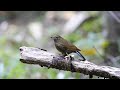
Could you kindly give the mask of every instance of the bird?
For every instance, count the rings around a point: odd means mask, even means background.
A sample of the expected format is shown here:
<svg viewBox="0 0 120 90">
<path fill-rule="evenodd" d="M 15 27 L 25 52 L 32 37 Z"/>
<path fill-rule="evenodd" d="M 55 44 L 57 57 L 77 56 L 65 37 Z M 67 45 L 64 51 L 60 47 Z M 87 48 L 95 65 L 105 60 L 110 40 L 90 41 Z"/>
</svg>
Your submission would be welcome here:
<svg viewBox="0 0 120 90">
<path fill-rule="evenodd" d="M 83 60 L 84 62 L 86 60 L 84 56 L 79 52 L 82 50 L 79 49 L 73 44 L 65 39 L 59 35 L 54 35 L 56 36 L 51 37 L 54 41 L 55 46 L 58 51 L 62 53 L 63 56 L 66 56 L 71 53 L 75 53 L 79 55 Z"/>
</svg>

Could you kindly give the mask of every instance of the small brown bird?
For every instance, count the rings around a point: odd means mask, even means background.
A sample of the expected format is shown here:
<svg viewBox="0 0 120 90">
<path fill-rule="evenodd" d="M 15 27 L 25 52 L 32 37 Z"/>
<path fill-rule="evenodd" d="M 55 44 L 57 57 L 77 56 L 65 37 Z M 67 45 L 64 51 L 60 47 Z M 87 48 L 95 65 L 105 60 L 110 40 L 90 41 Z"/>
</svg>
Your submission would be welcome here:
<svg viewBox="0 0 120 90">
<path fill-rule="evenodd" d="M 74 45 L 70 42 L 61 37 L 62 36 L 57 35 L 53 37 L 51 37 L 54 41 L 56 49 L 61 52 L 64 56 L 66 56 L 71 53 L 77 53 L 81 58 L 82 56 L 84 62 L 86 60 L 83 56 L 79 51 L 82 51 L 79 49 Z"/>
</svg>

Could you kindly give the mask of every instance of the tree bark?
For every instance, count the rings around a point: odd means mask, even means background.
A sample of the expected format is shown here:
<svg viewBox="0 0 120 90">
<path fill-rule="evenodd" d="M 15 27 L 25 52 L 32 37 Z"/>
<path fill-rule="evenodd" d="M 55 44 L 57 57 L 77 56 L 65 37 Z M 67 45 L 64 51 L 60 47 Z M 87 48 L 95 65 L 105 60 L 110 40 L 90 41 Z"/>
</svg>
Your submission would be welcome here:
<svg viewBox="0 0 120 90">
<path fill-rule="evenodd" d="M 105 66 L 101 66 L 95 65 L 95 64 L 88 61 L 89 60 L 83 61 L 82 62 L 79 58 L 78 60 L 73 58 L 60 56 L 54 54 L 46 51 L 46 50 L 38 48 L 31 47 L 27 47 L 23 46 L 24 47 L 20 47 L 20 56 L 21 54 L 20 61 L 23 63 L 30 64 L 34 64 L 47 67 L 50 68 L 55 68 L 61 70 L 69 71 L 73 72 L 77 72 L 82 73 L 88 75 L 94 75 L 106 78 L 115 79 L 120 79 L 120 69 L 115 67 Z"/>
</svg>

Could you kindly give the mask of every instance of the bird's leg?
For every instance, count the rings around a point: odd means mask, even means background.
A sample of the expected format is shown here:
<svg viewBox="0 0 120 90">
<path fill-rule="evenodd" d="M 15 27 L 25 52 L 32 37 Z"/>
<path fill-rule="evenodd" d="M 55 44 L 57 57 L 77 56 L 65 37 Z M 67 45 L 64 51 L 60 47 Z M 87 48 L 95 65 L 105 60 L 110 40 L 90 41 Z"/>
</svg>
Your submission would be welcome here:
<svg viewBox="0 0 120 90">
<path fill-rule="evenodd" d="M 71 56 L 69 56 L 69 54 L 64 52 L 64 54 L 62 51 L 62 55 L 64 55 L 60 57 L 63 57 L 66 61 L 67 59 L 70 66 L 70 69 L 73 73 L 75 70 L 75 69 L 72 64 L 72 60 L 73 60 L 75 59 Z"/>
<path fill-rule="evenodd" d="M 75 59 L 70 55 L 67 53 L 62 54 L 64 55 L 65 59 L 70 60 L 71 61 Z"/>
<path fill-rule="evenodd" d="M 74 60 L 74 56 L 70 56 L 70 59 L 71 61 Z"/>
<path fill-rule="evenodd" d="M 69 57 L 67 53 L 62 53 L 65 59 L 69 60 Z"/>
<path fill-rule="evenodd" d="M 67 53 L 66 52 L 67 56 L 64 57 L 68 59 L 66 60 L 69 60 L 69 63 L 71 72 L 75 72 L 75 69 L 73 65 L 72 66 L 72 61 L 75 59 Z"/>
</svg>

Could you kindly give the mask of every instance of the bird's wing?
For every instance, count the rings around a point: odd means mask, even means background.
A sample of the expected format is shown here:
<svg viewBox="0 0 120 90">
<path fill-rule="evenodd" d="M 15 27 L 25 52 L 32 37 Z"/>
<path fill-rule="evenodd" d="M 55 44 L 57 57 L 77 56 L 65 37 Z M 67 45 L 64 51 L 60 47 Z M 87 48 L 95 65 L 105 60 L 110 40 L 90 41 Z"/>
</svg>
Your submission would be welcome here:
<svg viewBox="0 0 120 90">
<path fill-rule="evenodd" d="M 65 45 L 65 48 L 69 47 L 69 49 L 74 50 L 82 51 L 79 49 L 74 45 L 70 42 L 64 39 L 62 40 Z"/>
</svg>

